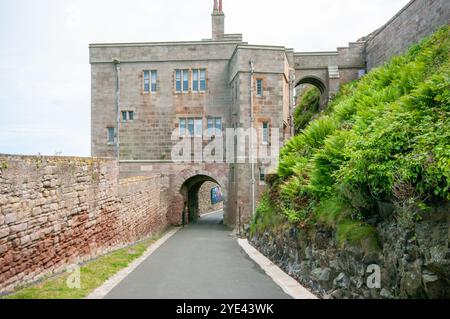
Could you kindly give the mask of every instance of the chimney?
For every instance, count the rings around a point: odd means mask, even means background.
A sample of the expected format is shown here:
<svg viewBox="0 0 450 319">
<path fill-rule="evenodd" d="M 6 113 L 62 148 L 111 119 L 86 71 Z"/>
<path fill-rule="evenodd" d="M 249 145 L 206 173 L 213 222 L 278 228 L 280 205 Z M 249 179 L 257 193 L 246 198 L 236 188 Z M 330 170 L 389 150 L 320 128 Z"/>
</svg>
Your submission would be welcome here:
<svg viewBox="0 0 450 319">
<path fill-rule="evenodd" d="M 215 40 L 220 40 L 224 38 L 225 28 L 224 24 L 225 16 L 223 12 L 223 1 L 221 0 L 214 0 L 214 7 L 212 15 L 212 39 Z"/>
</svg>

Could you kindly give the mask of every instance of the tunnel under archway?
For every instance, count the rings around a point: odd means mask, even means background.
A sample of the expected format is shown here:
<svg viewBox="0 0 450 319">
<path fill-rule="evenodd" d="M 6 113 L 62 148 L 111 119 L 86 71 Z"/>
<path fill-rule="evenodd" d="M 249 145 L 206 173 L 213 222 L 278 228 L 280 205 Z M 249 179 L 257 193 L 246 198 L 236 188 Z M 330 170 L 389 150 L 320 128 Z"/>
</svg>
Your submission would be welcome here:
<svg viewBox="0 0 450 319">
<path fill-rule="evenodd" d="M 296 94 L 297 98 L 299 95 L 299 91 L 301 91 L 304 87 L 313 86 L 317 88 L 320 92 L 321 96 L 320 103 L 320 109 L 323 110 L 326 106 L 328 104 L 329 98 L 328 88 L 327 87 L 323 80 L 315 76 L 305 76 L 298 81 L 295 86 Z"/>
<path fill-rule="evenodd" d="M 223 198 L 221 196 L 222 185 L 218 181 L 211 177 L 207 175 L 196 175 L 187 179 L 183 184 L 180 191 L 183 196 L 184 200 L 184 223 L 186 224 L 197 220 L 202 212 L 200 209 L 200 190 L 205 183 L 209 183 L 219 190 L 218 196 L 220 194 L 219 202 L 223 202 Z M 213 200 L 213 191 L 212 186 L 211 191 L 211 203 Z M 210 206 L 214 208 L 214 205 Z"/>
</svg>

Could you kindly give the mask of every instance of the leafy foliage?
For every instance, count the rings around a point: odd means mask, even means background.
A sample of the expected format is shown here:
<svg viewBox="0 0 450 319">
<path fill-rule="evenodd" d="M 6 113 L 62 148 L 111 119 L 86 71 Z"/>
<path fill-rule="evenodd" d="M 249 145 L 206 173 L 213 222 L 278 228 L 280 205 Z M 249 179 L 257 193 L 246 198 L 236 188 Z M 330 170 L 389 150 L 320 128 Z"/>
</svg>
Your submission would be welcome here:
<svg viewBox="0 0 450 319">
<path fill-rule="evenodd" d="M 285 216 L 294 223 L 308 222 L 325 226 L 335 230 L 338 241 L 362 242 L 361 236 L 372 237 L 376 235 L 371 224 L 383 217 L 377 215 L 376 203 L 380 201 L 392 203 L 405 212 L 412 215 L 422 211 L 430 204 L 450 199 L 450 27 L 443 27 L 432 36 L 415 45 L 405 55 L 395 57 L 383 66 L 373 70 L 359 81 L 344 86 L 326 111 L 307 125 L 302 131 L 288 142 L 281 152 L 278 173 L 278 180 L 274 185 L 279 189 L 278 197 L 272 200 L 272 213 Z"/>
<path fill-rule="evenodd" d="M 304 129 L 307 125 L 319 111 L 321 95 L 319 89 L 315 87 L 309 87 L 304 93 L 301 97 L 299 104 L 294 111 L 294 123 L 296 132 L 299 132 Z"/>
</svg>

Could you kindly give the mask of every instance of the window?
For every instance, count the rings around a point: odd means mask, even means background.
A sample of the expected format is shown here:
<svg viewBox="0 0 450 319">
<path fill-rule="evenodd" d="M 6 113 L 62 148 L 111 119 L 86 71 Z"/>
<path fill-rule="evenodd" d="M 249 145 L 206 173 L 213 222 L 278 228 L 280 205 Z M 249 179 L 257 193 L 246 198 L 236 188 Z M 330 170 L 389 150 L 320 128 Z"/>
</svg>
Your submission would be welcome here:
<svg viewBox="0 0 450 319">
<path fill-rule="evenodd" d="M 179 121 L 179 127 L 180 135 L 181 137 L 186 136 L 187 136 L 194 137 L 192 136 L 201 137 L 203 134 L 203 122 L 202 118 L 180 118 Z"/>
<path fill-rule="evenodd" d="M 269 144 L 269 123 L 267 122 L 263 122 L 262 135 L 262 143 L 265 144 Z"/>
<path fill-rule="evenodd" d="M 207 122 L 208 136 L 221 135 L 222 131 L 222 119 L 220 118 L 208 118 Z"/>
<path fill-rule="evenodd" d="M 192 89 L 195 93 L 200 91 L 202 92 L 206 91 L 206 70 L 204 69 L 193 69 L 192 72 Z"/>
<path fill-rule="evenodd" d="M 192 87 L 195 92 L 199 91 L 199 73 L 197 69 L 194 69 L 192 74 L 193 78 L 193 85 Z"/>
<path fill-rule="evenodd" d="M 144 71 L 143 75 L 144 79 L 144 92 L 146 92 L 146 93 L 150 91 L 150 72 L 148 71 Z"/>
<path fill-rule="evenodd" d="M 205 69 L 201 69 L 200 72 L 200 91 L 206 91 L 206 71 Z"/>
<path fill-rule="evenodd" d="M 189 89 L 189 71 L 187 70 L 183 70 L 183 92 L 187 92 Z"/>
<path fill-rule="evenodd" d="M 258 97 L 262 97 L 263 95 L 263 83 L 262 79 L 258 79 L 256 80 L 257 84 L 257 95 Z"/>
<path fill-rule="evenodd" d="M 176 70 L 176 92 L 181 92 L 181 72 L 182 74 L 181 70 Z"/>
<path fill-rule="evenodd" d="M 147 93 L 152 92 L 156 92 L 157 90 L 157 71 L 151 71 L 145 70 L 143 71 L 144 87 L 144 92 Z"/>
<path fill-rule="evenodd" d="M 135 112 L 133 111 L 123 111 L 121 112 L 122 116 L 122 120 L 123 122 L 134 121 L 135 117 Z"/>
<path fill-rule="evenodd" d="M 157 90 L 157 71 L 151 71 L 151 90 L 152 92 L 156 92 Z"/>
<path fill-rule="evenodd" d="M 115 128 L 113 127 L 108 127 L 107 130 L 107 140 L 108 144 L 113 144 L 115 141 Z"/>
<path fill-rule="evenodd" d="M 195 121 L 195 129 L 194 133 L 196 137 L 200 137 L 203 136 L 203 120 L 200 118 L 196 118 Z"/>
<path fill-rule="evenodd" d="M 260 176 L 259 178 L 260 182 L 265 182 L 265 176 L 266 178 L 265 170 L 262 166 L 260 169 Z"/>
<path fill-rule="evenodd" d="M 175 86 L 176 92 L 180 93 L 183 92 L 188 92 L 189 90 L 189 70 L 176 70 L 175 73 L 175 82 L 176 82 Z"/>
<path fill-rule="evenodd" d="M 188 121 L 188 131 L 190 136 L 193 136 L 194 134 L 194 120 L 193 118 L 189 118 Z"/>
<path fill-rule="evenodd" d="M 186 120 L 187 119 L 183 118 L 179 120 L 179 126 L 180 132 L 180 136 L 185 136 L 187 132 L 186 129 Z"/>
</svg>

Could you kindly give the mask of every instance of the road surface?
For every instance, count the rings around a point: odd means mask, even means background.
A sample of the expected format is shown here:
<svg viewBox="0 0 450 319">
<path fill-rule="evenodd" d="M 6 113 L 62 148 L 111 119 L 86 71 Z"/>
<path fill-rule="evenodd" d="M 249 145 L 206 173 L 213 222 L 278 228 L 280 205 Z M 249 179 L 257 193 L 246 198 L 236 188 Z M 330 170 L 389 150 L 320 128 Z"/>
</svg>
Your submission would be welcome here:
<svg viewBox="0 0 450 319">
<path fill-rule="evenodd" d="M 231 236 L 231 230 L 222 224 L 222 213 L 217 213 L 201 218 L 198 222 L 180 230 L 149 257 L 111 291 L 105 298 L 110 299 L 289 299 L 290 297 L 282 291 L 240 247 L 235 238 Z"/>
</svg>

